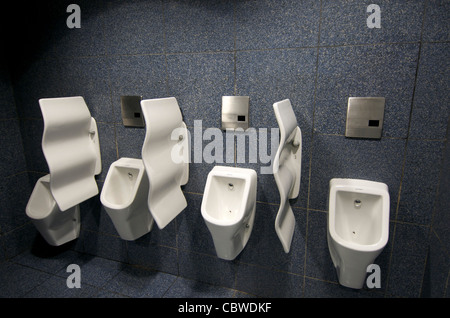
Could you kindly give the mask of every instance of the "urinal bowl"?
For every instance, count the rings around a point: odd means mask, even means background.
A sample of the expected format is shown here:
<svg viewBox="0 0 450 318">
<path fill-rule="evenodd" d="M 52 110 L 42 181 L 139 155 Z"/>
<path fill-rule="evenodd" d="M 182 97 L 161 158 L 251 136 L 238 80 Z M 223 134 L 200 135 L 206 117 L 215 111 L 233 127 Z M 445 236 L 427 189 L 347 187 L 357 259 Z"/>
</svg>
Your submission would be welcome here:
<svg viewBox="0 0 450 318">
<path fill-rule="evenodd" d="M 222 259 L 229 260 L 233 260 L 243 249 L 247 243 L 253 227 L 256 207 L 256 174 L 255 170 L 242 168 L 215 166 L 208 175 L 201 207 L 201 212 L 207 226 L 212 236 L 217 256 Z"/>
<path fill-rule="evenodd" d="M 51 193 L 50 186 L 50 173 L 48 175 L 41 177 L 36 183 L 26 207 L 26 213 L 47 243 L 53 246 L 58 246 L 78 238 L 80 230 L 80 210 L 79 205 L 77 205 L 64 211 L 61 211 Z"/>
<path fill-rule="evenodd" d="M 367 266 L 373 263 L 375 259 L 382 251 L 387 244 L 389 233 L 389 195 L 387 185 L 383 183 L 356 179 L 331 179 L 330 186 L 327 240 L 332 261 L 336 269 L 340 285 L 356 289 L 363 287 L 367 273 Z"/>
<path fill-rule="evenodd" d="M 125 240 L 135 240 L 151 231 L 154 222 L 153 218 L 148 208 L 147 200 L 149 189 L 149 183 L 142 160 L 130 158 L 121 158 L 110 165 L 100 197 L 101 201 L 121 238 Z"/>
</svg>

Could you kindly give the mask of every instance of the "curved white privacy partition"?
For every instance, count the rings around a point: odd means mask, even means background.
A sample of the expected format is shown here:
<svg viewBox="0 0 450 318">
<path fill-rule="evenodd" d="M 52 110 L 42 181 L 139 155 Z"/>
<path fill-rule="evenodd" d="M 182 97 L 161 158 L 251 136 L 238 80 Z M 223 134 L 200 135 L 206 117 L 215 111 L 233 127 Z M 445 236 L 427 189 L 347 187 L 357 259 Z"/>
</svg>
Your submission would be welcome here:
<svg viewBox="0 0 450 318">
<path fill-rule="evenodd" d="M 50 172 L 50 186 L 51 192 L 61 211 L 64 211 L 98 194 L 98 188 L 94 176 L 101 172 L 101 164 L 99 143 L 96 122 L 91 116 L 83 97 L 66 97 L 62 98 L 56 98 L 40 99 L 39 102 L 44 121 L 44 128 L 42 142 L 42 147 Z"/>
<path fill-rule="evenodd" d="M 275 222 L 275 229 L 278 236 L 286 253 L 290 252 L 290 248 L 295 226 L 295 218 L 292 209 L 288 200 L 298 197 L 300 186 L 301 160 L 302 156 L 302 136 L 301 131 L 297 124 L 296 118 L 289 99 L 287 99 L 273 104 L 275 114 L 280 130 L 280 140 L 279 147 L 275 156 L 273 166 L 273 173 L 280 195 L 280 207 Z"/>
<path fill-rule="evenodd" d="M 145 121 L 146 127 L 146 134 L 142 150 L 142 157 L 149 181 L 149 187 L 148 205 L 151 213 L 155 221 L 160 229 L 164 228 L 172 220 L 188 205 L 180 186 L 186 184 L 188 180 L 188 176 L 190 149 L 188 133 L 185 123 L 182 120 L 181 112 L 176 99 L 173 96 L 168 98 L 141 100 L 141 106 Z"/>
</svg>

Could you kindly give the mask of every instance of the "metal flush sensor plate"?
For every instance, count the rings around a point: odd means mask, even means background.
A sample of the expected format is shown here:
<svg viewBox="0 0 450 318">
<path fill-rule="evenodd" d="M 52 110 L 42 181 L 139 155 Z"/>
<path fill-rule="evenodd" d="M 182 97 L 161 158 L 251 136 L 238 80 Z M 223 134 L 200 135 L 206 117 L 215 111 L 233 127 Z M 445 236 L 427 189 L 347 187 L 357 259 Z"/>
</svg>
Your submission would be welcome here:
<svg viewBox="0 0 450 318">
<path fill-rule="evenodd" d="M 145 123 L 142 112 L 140 103 L 142 99 L 142 96 L 121 96 L 121 110 L 123 125 L 129 127 L 145 127 Z"/>
<path fill-rule="evenodd" d="M 349 97 L 348 102 L 345 137 L 364 138 L 373 138 L 377 139 L 381 138 L 384 114 L 385 102 L 385 97 Z"/>
<path fill-rule="evenodd" d="M 249 127 L 249 96 L 222 96 L 222 130 L 241 128 L 245 130 Z"/>
</svg>

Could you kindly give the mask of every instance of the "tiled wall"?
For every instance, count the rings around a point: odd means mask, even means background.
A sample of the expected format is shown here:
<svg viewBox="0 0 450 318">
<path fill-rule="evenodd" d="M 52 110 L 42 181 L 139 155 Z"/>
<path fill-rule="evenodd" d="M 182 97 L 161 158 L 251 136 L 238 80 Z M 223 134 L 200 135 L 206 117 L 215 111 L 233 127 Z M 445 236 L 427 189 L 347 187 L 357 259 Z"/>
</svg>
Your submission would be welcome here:
<svg viewBox="0 0 450 318">
<path fill-rule="evenodd" d="M 450 148 L 447 143 L 444 155 L 444 160 L 442 164 L 442 169 L 435 211 L 432 222 L 430 237 L 430 245 L 428 253 L 428 260 L 425 271 L 422 292 L 422 297 L 440 297 L 443 295 L 450 298 L 450 290 L 448 282 L 450 277 L 450 272 L 449 268 L 450 260 L 450 234 L 449 236 L 450 223 Z M 447 140 L 448 138 L 448 130 L 447 132 Z"/>
<path fill-rule="evenodd" d="M 1 152 L 0 156 L 1 160 L 0 169 L 0 262 L 21 252 L 28 246 L 31 239 L 35 236 L 33 227 L 29 222 L 24 212 L 30 191 L 28 176 L 20 125 L 20 121 L 17 114 L 9 72 L 7 67 L 7 63 L 3 59 L 0 66 L 0 148 Z"/>
<path fill-rule="evenodd" d="M 442 165 L 447 138 L 450 66 L 449 1 L 353 0 L 199 1 L 83 1 L 36 3 L 17 24 L 27 21 L 28 28 L 17 28 L 16 45 L 9 64 L 14 84 L 6 84 L 2 94 L 4 108 L 1 121 L 2 137 L 10 159 L 2 164 L 2 198 L 19 197 L 17 203 L 1 216 L 0 259 L 9 257 L 7 245 L 12 244 L 24 249 L 32 244 L 35 230 L 24 217 L 24 206 L 36 180 L 48 171 L 40 146 L 43 124 L 38 104 L 38 98 L 80 95 L 84 97 L 99 126 L 103 171 L 97 178 L 100 191 L 111 163 L 121 157 L 140 157 L 145 130 L 124 127 L 120 121 L 120 95 L 141 95 L 145 98 L 176 96 L 185 121 L 193 134 L 194 120 L 202 120 L 203 128 L 220 127 L 221 97 L 225 95 L 250 95 L 250 124 L 256 128 L 278 128 L 271 104 L 286 98 L 291 99 L 303 137 L 303 152 L 300 196 L 293 202 L 296 225 L 290 253 L 285 254 L 273 228 L 279 197 L 273 176 L 260 174 L 261 163 L 237 162 L 226 164 L 252 168 L 258 172 L 258 199 L 255 223 L 248 245 L 235 261 L 222 261 L 216 257 L 212 240 L 199 211 L 207 174 L 217 163 L 191 163 L 189 183 L 183 187 L 189 206 L 162 231 L 155 227 L 149 234 L 134 242 L 120 240 L 97 195 L 82 205 L 82 229 L 80 238 L 72 244 L 74 249 L 112 259 L 140 265 L 261 296 L 304 297 L 384 297 L 447 296 L 450 252 L 448 238 L 433 216 L 448 220 L 448 181 L 440 181 Z M 332 177 L 359 178 L 383 182 L 389 186 L 391 205 L 389 243 L 376 261 L 381 266 L 382 287 L 378 290 L 353 291 L 339 286 L 329 254 L 326 238 L 328 183 Z M 351 96 L 382 96 L 386 98 L 385 123 L 381 140 L 347 139 L 344 135 L 347 98 Z M 68 29 L 66 7 L 72 2 L 81 6 L 81 29 Z M 381 29 L 368 29 L 366 7 L 373 2 L 381 7 Z M 435 257 L 441 257 L 441 266 L 432 266 Z M 436 204 L 438 187 L 441 201 Z M 437 249 L 445 253 L 428 253 Z"/>
</svg>

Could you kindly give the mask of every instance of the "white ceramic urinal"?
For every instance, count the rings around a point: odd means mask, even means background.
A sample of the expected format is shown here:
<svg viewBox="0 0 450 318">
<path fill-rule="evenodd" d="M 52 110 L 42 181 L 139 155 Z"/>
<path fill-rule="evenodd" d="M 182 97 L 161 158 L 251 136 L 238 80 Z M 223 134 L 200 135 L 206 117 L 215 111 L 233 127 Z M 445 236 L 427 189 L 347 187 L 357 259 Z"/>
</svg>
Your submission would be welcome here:
<svg viewBox="0 0 450 318">
<path fill-rule="evenodd" d="M 280 207 L 275 222 L 275 229 L 285 252 L 289 253 L 295 226 L 295 218 L 289 200 L 297 197 L 299 193 L 300 187 L 301 162 L 302 156 L 302 136 L 301 131 L 297 124 L 296 118 L 289 99 L 274 103 L 273 107 L 280 131 L 280 140 L 279 147 L 275 156 L 273 164 L 273 172 L 280 196 Z"/>
<path fill-rule="evenodd" d="M 79 236 L 80 226 L 80 211 L 79 204 L 64 211 L 60 210 L 50 191 L 50 175 L 48 174 L 38 180 L 33 190 L 27 205 L 26 208 L 26 214 L 46 241 L 53 246 L 58 246 L 77 238 Z"/>
<path fill-rule="evenodd" d="M 51 192 L 59 207 L 63 211 L 68 209 L 98 194 L 98 188 L 94 177 L 101 172 L 101 163 L 97 129 L 95 121 L 91 116 L 83 97 L 68 97 L 66 98 L 39 99 L 40 106 L 44 121 L 44 128 L 42 142 L 42 149 L 48 164 L 51 176 L 50 185 Z"/>
<path fill-rule="evenodd" d="M 122 158 L 112 163 L 108 171 L 100 198 L 105 209 L 121 238 L 125 240 L 135 240 L 149 232 L 153 224 L 153 218 L 149 210 L 147 202 L 147 198 L 149 191 L 149 181 L 142 160 L 131 158 Z"/>
<path fill-rule="evenodd" d="M 142 150 L 142 158 L 149 181 L 150 188 L 148 198 L 148 205 L 151 213 L 155 221 L 160 229 L 164 228 L 171 221 L 188 205 L 181 189 L 181 185 L 187 184 L 189 172 L 190 149 L 188 132 L 185 124 L 182 119 L 181 111 L 175 98 L 171 97 L 169 98 L 153 99 L 141 100 L 141 106 L 145 121 L 146 127 L 146 134 Z"/>
<path fill-rule="evenodd" d="M 79 231 L 79 208 L 78 204 L 98 194 L 98 188 L 94 176 L 101 172 L 101 163 L 99 142 L 96 122 L 91 116 L 83 97 L 68 97 L 62 98 L 39 99 L 39 102 L 44 121 L 44 128 L 42 140 L 42 149 L 50 170 L 50 174 L 38 180 L 35 186 L 26 208 L 26 212 L 39 231 L 50 245 L 60 245 L 78 237 Z"/>
<path fill-rule="evenodd" d="M 373 263 L 375 259 L 382 251 L 388 242 L 389 230 L 389 218 L 390 200 L 387 184 L 378 182 L 354 179 L 341 179 L 335 178 L 330 181 L 328 224 L 327 240 L 330 253 L 340 284 L 347 287 L 358 289 L 363 287 L 367 273 L 367 267 Z"/>
<path fill-rule="evenodd" d="M 247 243 L 253 228 L 256 206 L 257 176 L 256 172 L 252 169 L 240 168 L 221 166 L 215 166 L 208 175 L 203 197 L 201 208 L 201 212 L 207 226 L 212 236 L 217 256 L 222 259 L 229 260 L 233 260 L 243 249 Z"/>
</svg>

